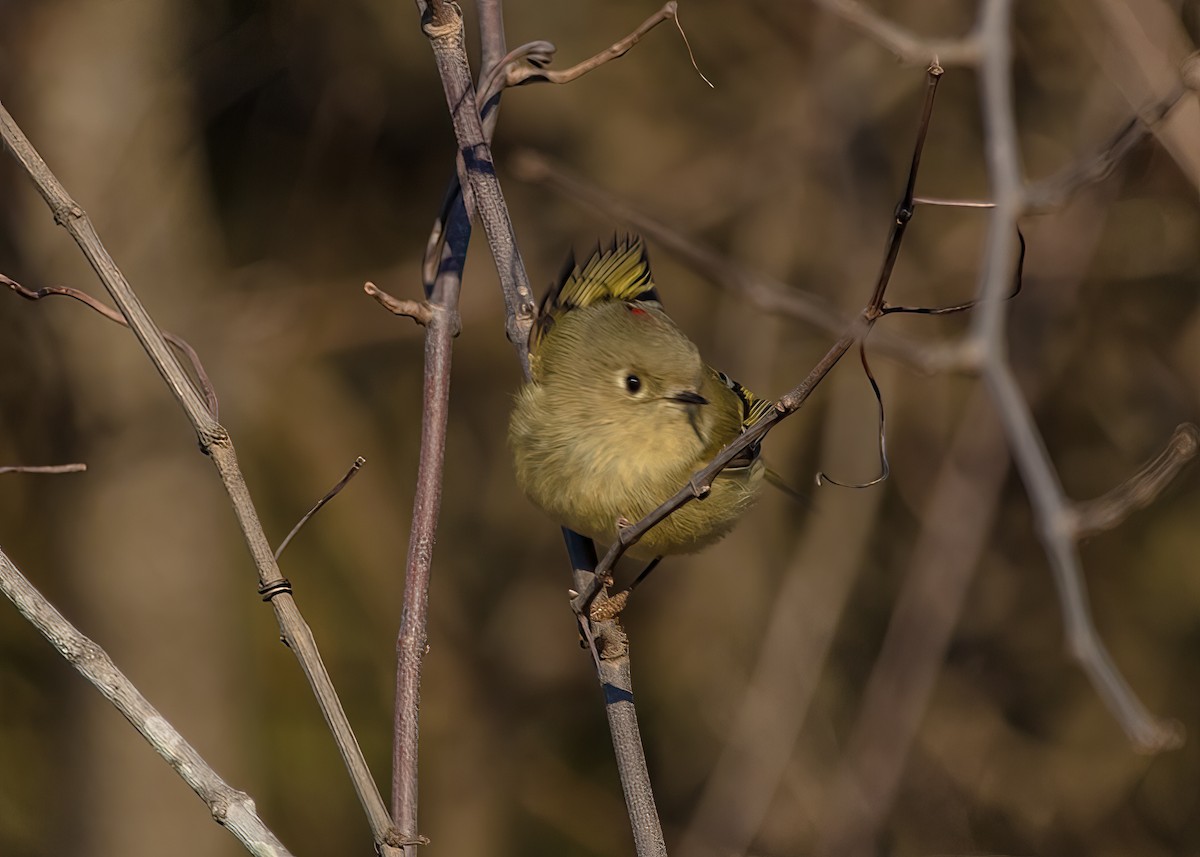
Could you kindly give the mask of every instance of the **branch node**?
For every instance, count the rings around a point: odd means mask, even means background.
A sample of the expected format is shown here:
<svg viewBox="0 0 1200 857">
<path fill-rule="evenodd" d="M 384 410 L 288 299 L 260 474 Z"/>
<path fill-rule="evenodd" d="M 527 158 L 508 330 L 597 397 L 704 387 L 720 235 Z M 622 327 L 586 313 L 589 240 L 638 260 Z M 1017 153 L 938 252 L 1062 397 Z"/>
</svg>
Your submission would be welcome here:
<svg viewBox="0 0 1200 857">
<path fill-rule="evenodd" d="M 203 454 L 210 456 L 214 447 L 227 447 L 232 443 L 228 431 L 221 424 L 215 423 L 211 427 L 198 431 L 198 440 L 200 449 Z"/>
<path fill-rule="evenodd" d="M 392 847 L 399 848 L 417 846 L 428 846 L 430 842 L 429 838 L 420 834 L 413 834 L 405 833 L 394 827 L 391 827 L 384 838 L 382 843 Z"/>
<path fill-rule="evenodd" d="M 629 590 L 624 590 L 602 601 L 598 599 L 594 601 L 590 610 L 590 617 L 593 622 L 606 622 L 615 619 L 625 607 L 629 596 Z"/>
<path fill-rule="evenodd" d="M 83 210 L 77 205 L 70 201 L 66 201 L 52 209 L 54 221 L 59 226 L 66 227 L 70 220 L 77 220 L 81 219 L 85 216 Z"/>
<path fill-rule="evenodd" d="M 430 17 L 422 23 L 422 30 L 429 39 L 436 40 L 452 36 L 462 27 L 462 12 L 457 3 L 445 0 L 445 2 L 435 3 L 430 3 Z"/>
</svg>

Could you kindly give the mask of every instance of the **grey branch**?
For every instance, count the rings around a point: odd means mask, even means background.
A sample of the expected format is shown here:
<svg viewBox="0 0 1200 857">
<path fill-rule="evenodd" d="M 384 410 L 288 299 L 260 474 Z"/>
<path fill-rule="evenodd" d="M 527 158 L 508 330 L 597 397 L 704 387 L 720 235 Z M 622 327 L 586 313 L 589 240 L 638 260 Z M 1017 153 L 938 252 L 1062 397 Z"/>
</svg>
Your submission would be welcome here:
<svg viewBox="0 0 1200 857">
<path fill-rule="evenodd" d="M 63 226 L 76 242 L 194 427 L 202 451 L 209 455 L 217 469 L 257 569 L 261 588 L 275 588 L 284 583 L 238 464 L 232 440 L 188 378 L 163 335 L 104 246 L 84 211 L 69 195 L 5 108 L 0 104 L 0 138 L 29 175 L 59 224 Z M 394 853 L 389 843 L 395 838 L 391 820 L 319 654 L 314 637 L 289 590 L 283 590 L 270 599 L 280 625 L 282 635 L 300 663 L 321 708 L 369 820 L 377 846 L 386 854 Z"/>
<path fill-rule="evenodd" d="M 1010 24 L 1011 0 L 988 0 L 983 4 L 979 30 L 982 54 L 979 67 L 988 170 L 995 206 L 987 235 L 979 290 L 980 304 L 968 335 L 968 349 L 979 354 L 981 375 L 996 405 L 1013 456 L 1027 490 L 1060 597 L 1069 651 L 1088 675 L 1094 687 L 1135 746 L 1149 753 L 1179 746 L 1182 737 L 1177 724 L 1156 718 L 1141 704 L 1112 661 L 1092 621 L 1072 523 L 1071 507 L 1009 363 L 1005 343 L 1006 308 L 1003 299 L 1012 282 L 1017 221 L 1025 207 L 1012 93 Z"/>
<path fill-rule="evenodd" d="M 19 611 L 51 644 L 80 673 L 123 715 L 207 805 L 215 821 L 235 836 L 250 853 L 262 857 L 287 857 L 291 854 L 256 814 L 254 802 L 249 796 L 226 783 L 123 674 L 105 651 L 66 620 L 23 575 L 7 556 L 0 550 L 0 589 Z"/>
</svg>

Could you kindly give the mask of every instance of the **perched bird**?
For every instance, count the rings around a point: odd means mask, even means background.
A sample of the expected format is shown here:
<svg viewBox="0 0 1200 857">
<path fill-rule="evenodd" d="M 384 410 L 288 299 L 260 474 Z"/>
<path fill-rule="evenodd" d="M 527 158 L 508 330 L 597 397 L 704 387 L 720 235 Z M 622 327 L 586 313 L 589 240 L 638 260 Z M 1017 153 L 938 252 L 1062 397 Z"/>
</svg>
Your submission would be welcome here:
<svg viewBox="0 0 1200 857">
<path fill-rule="evenodd" d="M 680 489 L 688 479 L 773 405 L 705 364 L 697 349 L 661 308 L 642 240 L 634 236 L 597 251 L 582 267 L 571 265 L 544 298 L 529 341 L 532 380 L 519 390 L 508 433 L 519 484 L 528 497 L 561 525 L 609 544 L 615 540 L 617 525 L 638 521 Z M 766 471 L 755 444 L 715 478 L 708 496 L 677 509 L 629 550 L 629 555 L 646 559 L 696 551 L 724 537 L 756 498 Z"/>
</svg>

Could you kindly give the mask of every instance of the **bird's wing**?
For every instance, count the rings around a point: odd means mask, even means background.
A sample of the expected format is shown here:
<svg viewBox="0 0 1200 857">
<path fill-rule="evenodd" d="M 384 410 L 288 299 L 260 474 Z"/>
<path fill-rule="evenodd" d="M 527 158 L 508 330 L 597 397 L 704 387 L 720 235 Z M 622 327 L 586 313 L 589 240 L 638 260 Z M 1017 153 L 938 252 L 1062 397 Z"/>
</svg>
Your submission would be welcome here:
<svg viewBox="0 0 1200 857">
<path fill-rule="evenodd" d="M 720 381 L 736 394 L 742 405 L 742 416 L 741 425 L 743 431 L 755 423 L 765 414 L 774 408 L 774 401 L 757 396 L 743 385 L 721 372 L 713 370 Z M 728 464 L 730 468 L 746 467 L 752 465 L 761 455 L 761 443 L 755 443 L 748 447 Z"/>
<path fill-rule="evenodd" d="M 570 257 L 556 284 L 551 287 L 542 299 L 537 320 L 531 332 L 530 350 L 535 353 L 538 345 L 562 313 L 608 300 L 637 301 L 659 305 L 659 299 L 654 284 L 644 243 L 640 236 L 627 236 L 620 241 L 615 237 L 607 249 L 598 246 L 582 268 Z"/>
</svg>

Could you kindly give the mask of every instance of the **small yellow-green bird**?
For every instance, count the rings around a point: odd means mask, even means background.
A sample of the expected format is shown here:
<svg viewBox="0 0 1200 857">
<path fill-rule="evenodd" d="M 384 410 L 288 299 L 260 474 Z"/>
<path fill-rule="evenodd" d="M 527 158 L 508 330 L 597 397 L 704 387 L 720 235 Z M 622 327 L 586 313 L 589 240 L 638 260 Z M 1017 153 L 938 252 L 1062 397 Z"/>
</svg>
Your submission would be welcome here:
<svg viewBox="0 0 1200 857">
<path fill-rule="evenodd" d="M 661 309 L 642 239 L 632 236 L 596 252 L 582 267 L 571 265 L 544 298 L 529 342 L 532 380 L 521 388 L 511 418 L 509 437 L 518 483 L 531 500 L 560 524 L 586 536 L 611 544 L 619 523 L 636 522 L 674 494 L 736 436 L 774 405 L 704 363 L 697 348 Z M 707 497 L 685 505 L 649 531 L 628 553 L 644 559 L 696 551 L 724 537 L 756 498 L 766 471 L 755 445 L 717 476 Z"/>
</svg>

